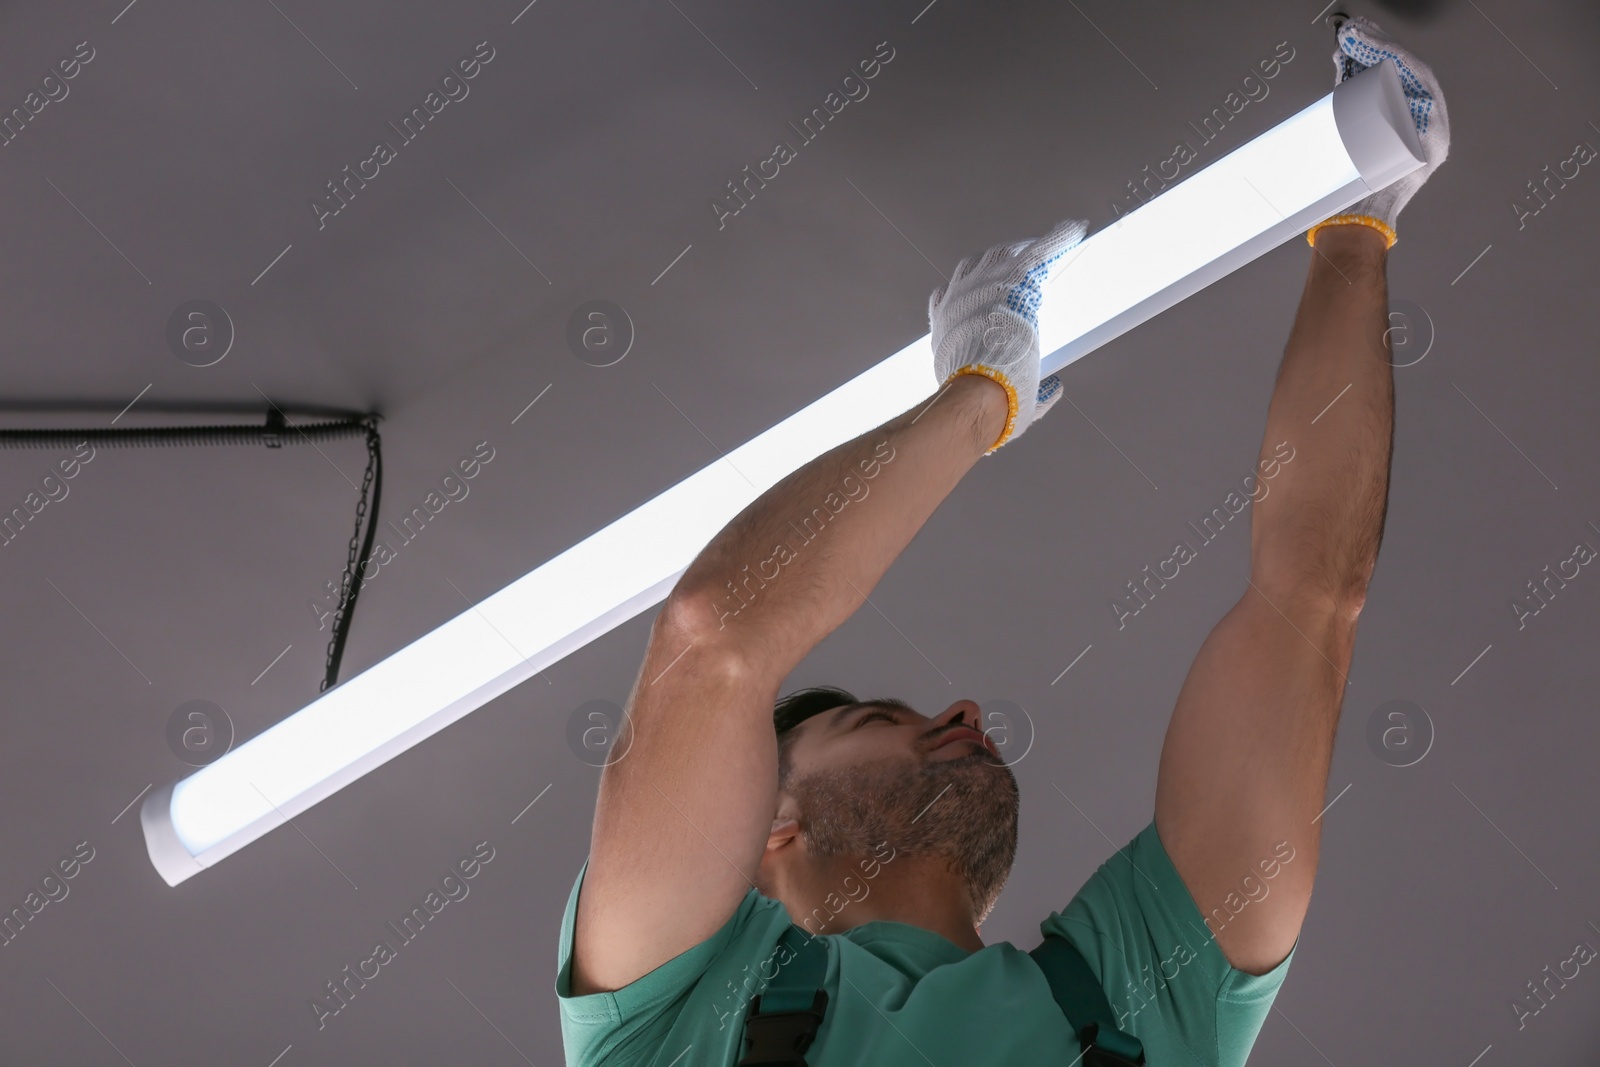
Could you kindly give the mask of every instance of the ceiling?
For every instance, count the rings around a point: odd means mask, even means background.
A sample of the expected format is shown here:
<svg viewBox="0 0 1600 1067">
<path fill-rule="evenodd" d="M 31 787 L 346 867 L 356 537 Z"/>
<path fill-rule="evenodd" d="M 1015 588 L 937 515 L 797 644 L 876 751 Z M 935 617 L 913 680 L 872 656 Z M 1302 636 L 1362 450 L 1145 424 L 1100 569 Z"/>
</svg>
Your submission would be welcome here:
<svg viewBox="0 0 1600 1067">
<path fill-rule="evenodd" d="M 340 677 L 362 670 L 926 331 L 926 297 L 960 257 L 1077 215 L 1103 226 L 1133 180 L 1286 41 L 1294 58 L 1208 149 L 1207 162 L 1331 90 L 1330 33 L 1311 4 L 932 3 L 349 3 L 334 10 L 293 0 L 231 5 L 113 1 L 0 9 L 0 107 L 15 107 L 84 40 L 93 56 L 0 154 L 5 427 L 86 427 L 258 422 L 266 407 L 382 414 L 385 517 L 410 510 L 485 440 L 495 459 L 362 593 Z M 586 851 L 597 775 L 564 740 L 575 708 L 628 696 L 654 612 L 644 613 L 194 879 L 169 889 L 148 863 L 133 799 L 188 772 L 166 741 L 174 709 L 195 699 L 222 706 L 243 741 L 316 698 L 328 636 L 310 605 L 343 570 L 366 452 L 356 437 L 311 447 L 101 449 L 0 554 L 0 676 L 4 681 L 0 903 L 9 910 L 82 841 L 94 856 L 0 956 L 0 1061 L 11 1064 L 559 1063 L 554 977 L 559 916 Z M 1520 630 L 1510 600 L 1600 532 L 1593 290 L 1600 179 L 1586 169 L 1521 226 L 1513 203 L 1582 141 L 1600 145 L 1595 7 L 1575 2 L 1361 5 L 1433 63 L 1449 95 L 1453 154 L 1402 217 L 1389 280 L 1421 360 L 1397 370 L 1397 428 L 1386 538 L 1362 623 L 1329 790 L 1320 876 L 1293 970 L 1257 1042 L 1254 1063 L 1591 1064 L 1600 1039 L 1600 977 L 1579 977 L 1520 1031 L 1509 1001 L 1584 941 L 1600 946 L 1600 852 L 1594 847 L 1600 578 L 1585 570 Z M 1252 462 L 1309 253 L 1293 240 L 1067 370 L 1068 404 L 965 480 L 881 582 L 873 603 L 821 644 L 784 687 L 827 682 L 939 711 L 961 696 L 1025 708 L 1034 745 L 1016 770 L 1025 798 L 1018 869 L 983 935 L 1031 947 L 1041 919 L 1150 819 L 1162 732 L 1192 655 L 1246 579 L 1245 541 L 1221 544 L 1120 633 L 1106 603 Z M 320 1032 L 307 1001 L 480 840 L 497 851 L 456 910 Z M 894 51 L 869 88 L 721 228 L 709 204 L 885 40 Z M 334 215 L 309 206 L 482 41 L 493 57 Z M 624 308 L 637 334 L 625 358 L 603 368 L 577 358 L 565 338 L 574 309 L 599 298 Z M 1369 720 L 1392 699 L 1425 709 L 1433 741 L 1420 763 L 1391 767 L 1367 742 Z M 175 310 L 202 298 L 226 310 L 234 341 L 218 362 L 180 358 L 166 337 Z M 0 507 L 19 505 L 69 450 L 0 451 Z"/>
</svg>

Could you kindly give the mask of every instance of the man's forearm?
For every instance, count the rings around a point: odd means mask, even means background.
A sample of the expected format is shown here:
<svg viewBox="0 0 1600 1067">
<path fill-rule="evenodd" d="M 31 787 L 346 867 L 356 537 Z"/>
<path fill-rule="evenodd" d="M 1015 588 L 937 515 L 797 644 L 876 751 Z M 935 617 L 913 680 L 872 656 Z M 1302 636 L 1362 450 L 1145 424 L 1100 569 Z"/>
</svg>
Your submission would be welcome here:
<svg viewBox="0 0 1600 1067">
<path fill-rule="evenodd" d="M 709 640 L 784 676 L 857 608 L 938 505 L 998 437 L 1007 417 L 1007 397 L 1001 386 L 981 375 L 962 375 L 926 401 L 874 429 L 827 452 L 784 478 L 741 512 L 702 550 L 681 578 L 672 595 L 698 615 L 695 629 Z"/>
<path fill-rule="evenodd" d="M 1393 423 L 1393 382 L 1385 336 L 1388 320 L 1385 247 L 1382 236 L 1364 225 L 1331 226 L 1319 232 L 1307 283 L 1272 396 L 1261 454 L 1264 475 L 1276 474 L 1256 508 L 1252 525 L 1252 580 L 1272 599 L 1329 601 L 1343 609 L 1358 608 L 1376 559 L 1386 506 Z M 1276 465 L 1285 453 L 1274 453 L 1285 441 L 1292 461 Z"/>
</svg>

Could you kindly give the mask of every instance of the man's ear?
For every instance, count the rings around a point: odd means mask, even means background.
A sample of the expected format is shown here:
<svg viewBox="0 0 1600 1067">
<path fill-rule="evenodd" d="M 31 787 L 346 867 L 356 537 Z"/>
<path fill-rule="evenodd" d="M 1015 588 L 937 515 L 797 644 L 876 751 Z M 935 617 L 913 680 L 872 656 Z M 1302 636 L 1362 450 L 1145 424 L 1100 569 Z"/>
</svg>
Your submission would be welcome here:
<svg viewBox="0 0 1600 1067">
<path fill-rule="evenodd" d="M 766 848 L 769 853 L 786 845 L 800 833 L 800 825 L 796 819 L 784 817 L 780 817 L 773 820 Z"/>
</svg>

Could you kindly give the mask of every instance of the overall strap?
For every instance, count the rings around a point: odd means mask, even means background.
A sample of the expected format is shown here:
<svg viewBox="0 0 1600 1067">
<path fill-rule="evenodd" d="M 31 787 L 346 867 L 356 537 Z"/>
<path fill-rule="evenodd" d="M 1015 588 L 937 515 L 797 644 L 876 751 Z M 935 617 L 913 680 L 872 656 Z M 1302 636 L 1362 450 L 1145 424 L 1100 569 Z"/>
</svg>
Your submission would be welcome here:
<svg viewBox="0 0 1600 1067">
<path fill-rule="evenodd" d="M 1142 1044 L 1137 1037 L 1115 1027 L 1115 1016 L 1103 989 L 1086 960 L 1070 941 L 1056 934 L 1049 934 L 1041 945 L 1029 952 L 1046 977 L 1054 997 L 1075 1032 L 1084 1051 L 1082 1062 L 1085 1067 L 1137 1067 L 1146 1063 Z"/>
<path fill-rule="evenodd" d="M 791 924 L 780 939 L 779 948 L 787 949 L 788 963 L 780 962 L 776 976 L 752 1001 L 746 1020 L 742 1056 L 737 1067 L 807 1067 L 804 1053 L 810 1047 L 823 1020 L 828 998 L 823 988 L 828 958 L 826 942 Z"/>
</svg>

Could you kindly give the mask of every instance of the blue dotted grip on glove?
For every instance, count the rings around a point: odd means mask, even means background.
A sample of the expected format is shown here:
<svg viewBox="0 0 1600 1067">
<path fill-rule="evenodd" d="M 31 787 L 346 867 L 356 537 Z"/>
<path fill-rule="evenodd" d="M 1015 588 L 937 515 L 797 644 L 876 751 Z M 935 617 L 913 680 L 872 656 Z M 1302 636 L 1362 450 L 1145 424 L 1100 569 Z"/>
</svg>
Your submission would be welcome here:
<svg viewBox="0 0 1600 1067">
<path fill-rule="evenodd" d="M 1051 266 L 1065 254 L 1065 249 L 1027 271 L 1024 278 L 1005 295 L 1005 306 L 1021 316 L 1033 329 L 1038 330 L 1037 311 L 1041 304 L 1043 296 L 1041 284 L 1047 277 Z"/>
<path fill-rule="evenodd" d="M 1395 63 L 1404 87 L 1406 99 L 1419 135 L 1426 133 L 1433 104 L 1432 95 L 1399 55 L 1389 49 L 1377 49 L 1353 36 L 1346 36 L 1343 43 L 1358 52 L 1360 61 L 1367 67 L 1374 66 L 1386 59 L 1392 59 Z"/>
<path fill-rule="evenodd" d="M 1036 397 L 1036 401 L 1040 408 L 1047 408 L 1050 403 L 1063 388 L 1061 379 L 1058 374 L 1052 374 L 1040 382 L 1039 388 Z"/>
</svg>

